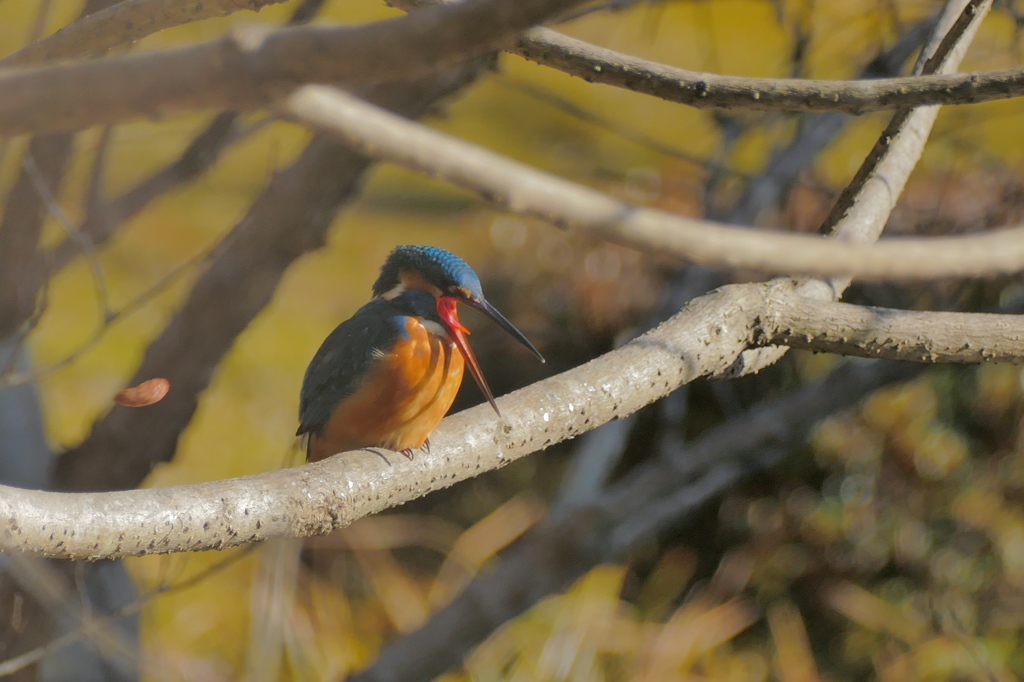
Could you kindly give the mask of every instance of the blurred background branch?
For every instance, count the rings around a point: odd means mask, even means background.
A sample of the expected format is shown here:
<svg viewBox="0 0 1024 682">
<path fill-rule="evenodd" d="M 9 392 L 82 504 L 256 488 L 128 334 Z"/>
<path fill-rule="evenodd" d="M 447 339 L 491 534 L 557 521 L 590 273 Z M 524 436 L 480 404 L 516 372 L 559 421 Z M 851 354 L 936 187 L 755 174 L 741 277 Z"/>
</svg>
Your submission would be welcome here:
<svg viewBox="0 0 1024 682">
<path fill-rule="evenodd" d="M 0 61 L 0 68 L 22 67 L 78 57 L 100 56 L 112 49 L 139 40 L 162 30 L 212 17 L 225 16 L 241 10 L 258 11 L 265 7 L 285 0 L 137 0 L 128 0 L 87 14 L 55 33 L 31 44 Z"/>
<path fill-rule="evenodd" d="M 256 26 L 240 29 L 220 39 L 175 50 L 8 71 L 0 82 L 0 134 L 73 130 L 143 116 L 155 116 L 216 107 L 237 109 L 263 106 L 302 82 L 336 82 L 355 87 L 431 74 L 435 70 L 477 59 L 510 40 L 519 32 L 583 0 L 522 0 L 513 7 L 497 0 L 475 0 L 431 8 L 392 22 L 379 22 L 357 27 L 295 27 L 273 30 Z M 436 38 L 443 26 L 444 41 Z"/>
</svg>

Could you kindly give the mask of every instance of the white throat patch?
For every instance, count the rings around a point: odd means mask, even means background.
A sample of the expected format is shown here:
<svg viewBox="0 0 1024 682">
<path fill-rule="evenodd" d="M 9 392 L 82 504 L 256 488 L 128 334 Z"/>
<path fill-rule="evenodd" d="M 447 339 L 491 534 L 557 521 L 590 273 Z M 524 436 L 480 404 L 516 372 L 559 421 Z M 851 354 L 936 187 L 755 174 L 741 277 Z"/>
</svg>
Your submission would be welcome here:
<svg viewBox="0 0 1024 682">
<path fill-rule="evenodd" d="M 392 300 L 400 295 L 406 291 L 406 287 L 405 283 L 400 281 L 398 284 L 391 289 L 383 293 L 380 297 L 386 300 Z"/>
<path fill-rule="evenodd" d="M 423 327 L 431 334 L 446 340 L 450 340 L 450 337 L 446 329 L 440 324 L 431 320 L 421 319 L 420 321 Z"/>
</svg>

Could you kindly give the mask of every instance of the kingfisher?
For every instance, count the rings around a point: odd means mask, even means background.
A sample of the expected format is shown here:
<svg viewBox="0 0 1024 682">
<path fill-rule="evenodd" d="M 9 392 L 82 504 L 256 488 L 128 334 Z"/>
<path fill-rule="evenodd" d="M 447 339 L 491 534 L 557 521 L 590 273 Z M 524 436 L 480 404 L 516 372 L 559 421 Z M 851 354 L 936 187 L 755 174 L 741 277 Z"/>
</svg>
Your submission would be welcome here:
<svg viewBox="0 0 1024 682">
<path fill-rule="evenodd" d="M 372 289 L 374 298 L 336 328 L 325 340 L 307 368 L 301 390 L 298 436 L 307 436 L 307 459 L 312 462 L 348 450 L 378 447 L 399 451 L 411 460 L 414 450 L 429 446 L 429 436 L 449 410 L 460 387 L 466 366 L 495 413 L 501 414 L 466 337 L 470 332 L 459 320 L 457 306 L 462 303 L 484 314 L 544 362 L 543 356 L 518 329 L 484 297 L 479 277 L 463 259 L 439 247 L 406 245 L 397 247 L 387 258 Z"/>
</svg>

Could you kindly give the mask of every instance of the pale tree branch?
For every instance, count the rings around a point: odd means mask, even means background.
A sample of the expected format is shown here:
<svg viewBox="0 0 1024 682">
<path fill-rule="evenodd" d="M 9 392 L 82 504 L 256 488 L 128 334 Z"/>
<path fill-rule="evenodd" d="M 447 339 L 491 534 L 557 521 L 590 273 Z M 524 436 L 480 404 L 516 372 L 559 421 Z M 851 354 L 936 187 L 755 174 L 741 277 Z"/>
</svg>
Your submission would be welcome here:
<svg viewBox="0 0 1024 682">
<path fill-rule="evenodd" d="M 276 29 L 255 26 L 237 30 L 222 39 L 177 49 L 36 68 L 0 71 L 0 135 L 68 130 L 116 122 L 141 116 L 155 117 L 212 107 L 239 110 L 262 106 L 304 82 L 330 82 L 352 87 L 417 77 L 476 59 L 509 44 L 517 34 L 584 0 L 471 0 L 430 8 L 400 18 L 358 26 L 307 26 Z"/>
<path fill-rule="evenodd" d="M 72 494 L 0 488 L 1 550 L 75 559 L 92 559 L 162 552 L 219 548 L 272 538 L 323 534 L 359 518 L 448 486 L 594 428 L 614 418 L 628 415 L 698 376 L 725 371 L 754 336 L 753 320 L 767 303 L 767 284 L 725 288 L 696 300 L 665 324 L 601 358 L 530 386 L 499 400 L 504 419 L 498 420 L 482 406 L 449 417 L 431 437 L 432 450 L 410 462 L 394 456 L 390 467 L 371 452 L 352 453 L 301 467 L 194 486 L 101 493 Z"/>
<path fill-rule="evenodd" d="M 0 60 L 0 68 L 21 67 L 80 57 L 98 56 L 116 47 L 134 42 L 161 30 L 209 18 L 224 16 L 243 10 L 258 11 L 264 7 L 282 2 L 286 0 L 125 0 L 108 8 L 81 18 L 56 32 Z"/>
<path fill-rule="evenodd" d="M 287 98 L 282 108 L 287 116 L 328 134 L 367 153 L 446 180 L 478 194 L 512 212 L 532 216 L 563 227 L 585 229 L 617 242 L 650 252 L 673 255 L 693 262 L 721 267 L 752 269 L 772 273 L 824 277 L 847 276 L 863 280 L 923 280 L 950 277 L 973 277 L 1020 272 L 1024 267 L 1024 227 L 981 234 L 938 238 L 899 238 L 873 244 L 831 240 L 812 235 L 770 232 L 684 217 L 653 209 L 640 208 L 603 193 L 528 166 L 472 144 L 388 114 L 346 93 L 324 86 L 305 86 Z"/>
<path fill-rule="evenodd" d="M 760 270 L 790 275 L 855 276 L 860 279 L 930 279 L 946 276 L 988 275 L 1024 269 L 1024 228 L 995 233 L 939 239 L 905 239 L 869 244 L 878 238 L 922 150 L 937 112 L 936 107 L 897 112 L 876 151 L 864 164 L 849 193 L 853 206 L 834 230 L 838 240 L 798 234 L 768 232 L 698 220 L 634 206 L 600 192 L 557 177 L 456 138 L 391 115 L 352 96 L 325 86 L 304 86 L 288 97 L 281 106 L 285 114 L 363 151 L 446 180 L 477 193 L 511 211 L 536 217 L 561 226 L 583 228 L 620 243 L 709 265 Z M 948 7 L 941 27 L 960 42 L 947 41 L 937 47 L 928 70 L 954 70 L 989 5 L 978 0 Z M 833 298 L 847 285 L 834 284 Z"/>
<path fill-rule="evenodd" d="M 306 466 L 236 479 L 189 486 L 107 493 L 66 494 L 0 487 L 1 549 L 72 559 L 95 559 L 154 553 L 222 548 L 266 539 L 323 534 L 365 516 L 448 486 L 630 414 L 698 377 L 724 373 L 744 350 L 765 337 L 760 320 L 773 318 L 773 306 L 796 295 L 795 284 L 782 280 L 767 283 L 728 286 L 697 299 L 664 324 L 600 358 L 499 399 L 503 417 L 497 420 L 485 404 L 447 418 L 431 437 L 432 449 L 411 461 L 392 456 L 390 467 L 371 451 L 358 451 Z M 990 354 L 979 348 L 977 360 Z"/>
<path fill-rule="evenodd" d="M 1017 315 L 974 313 L 906 311 L 792 297 L 776 301 L 761 320 L 762 345 L 782 345 L 809 350 L 855 356 L 917 362 L 938 363 L 1024 362 L 1024 317 Z"/>
</svg>

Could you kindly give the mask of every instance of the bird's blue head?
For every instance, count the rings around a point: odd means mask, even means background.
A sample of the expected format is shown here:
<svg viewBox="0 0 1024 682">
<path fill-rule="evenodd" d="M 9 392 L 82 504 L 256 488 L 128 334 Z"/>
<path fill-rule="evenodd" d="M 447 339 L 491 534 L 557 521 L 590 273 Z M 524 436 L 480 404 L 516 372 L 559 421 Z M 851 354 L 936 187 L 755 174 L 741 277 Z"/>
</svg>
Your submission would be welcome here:
<svg viewBox="0 0 1024 682">
<path fill-rule="evenodd" d="M 387 258 L 373 287 L 373 295 L 391 298 L 407 290 L 422 290 L 430 292 L 437 298 L 448 296 L 466 302 L 478 303 L 484 300 L 480 279 L 466 262 L 454 254 L 442 248 L 431 246 L 405 245 L 396 248 Z"/>
<path fill-rule="evenodd" d="M 528 339 L 492 305 L 484 297 L 479 277 L 465 261 L 448 251 L 438 247 L 428 246 L 405 245 L 398 247 L 388 256 L 373 287 L 374 296 L 392 300 L 409 292 L 428 292 L 436 300 L 436 310 L 450 337 L 462 354 L 471 373 L 492 406 L 498 410 L 492 394 L 465 336 L 470 331 L 458 320 L 457 305 L 463 303 L 484 314 L 527 348 L 543 362 L 543 357 Z"/>
</svg>

